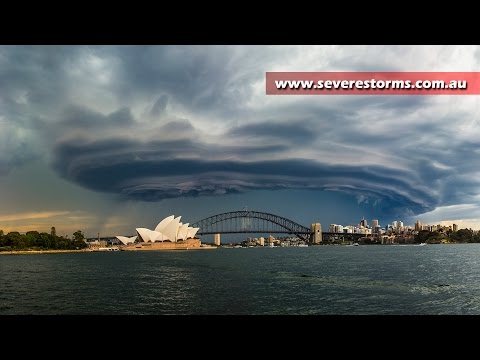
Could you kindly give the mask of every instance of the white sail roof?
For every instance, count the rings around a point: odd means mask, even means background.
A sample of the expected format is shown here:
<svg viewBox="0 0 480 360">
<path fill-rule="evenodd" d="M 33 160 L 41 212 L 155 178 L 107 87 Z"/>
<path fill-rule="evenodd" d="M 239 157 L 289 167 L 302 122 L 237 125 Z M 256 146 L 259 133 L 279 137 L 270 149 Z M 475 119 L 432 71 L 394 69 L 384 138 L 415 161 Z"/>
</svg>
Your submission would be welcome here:
<svg viewBox="0 0 480 360">
<path fill-rule="evenodd" d="M 155 238 L 154 237 L 154 241 L 161 241 L 170 240 L 166 235 L 160 232 L 156 232 L 157 234 Z"/>
<path fill-rule="evenodd" d="M 177 238 L 178 227 L 179 227 L 181 216 L 180 216 L 176 218 L 175 218 L 170 222 L 167 225 L 163 230 L 162 232 L 170 241 L 175 242 L 176 242 Z"/>
<path fill-rule="evenodd" d="M 199 229 L 200 228 L 197 228 L 189 227 L 187 233 L 187 239 L 190 238 L 194 238 Z"/>
<path fill-rule="evenodd" d="M 172 216 L 169 216 L 160 221 L 158 225 L 156 226 L 155 231 L 159 232 L 163 232 L 162 231 L 168 224 L 170 222 L 174 219 L 174 215 L 170 215 Z"/>
<path fill-rule="evenodd" d="M 179 226 L 177 237 L 177 239 L 186 239 L 187 234 L 189 226 L 188 227 L 189 223 L 185 223 L 187 224 L 182 224 L 180 228 Z"/>
<path fill-rule="evenodd" d="M 130 243 L 133 243 L 137 238 L 137 236 L 130 237 L 120 236 L 116 236 L 117 239 L 121 241 L 124 245 L 126 245 Z"/>
<path fill-rule="evenodd" d="M 154 231 L 146 228 L 137 228 L 136 230 L 140 239 L 146 242 L 164 241 L 168 240 L 175 242 L 179 239 L 183 239 L 194 238 L 199 228 L 193 228 L 189 226 L 189 223 L 184 224 L 180 222 L 182 216 L 175 217 L 171 215 L 160 221 Z M 131 238 L 120 236 L 116 237 L 125 244 L 134 242 L 137 237 L 136 236 Z"/>
<path fill-rule="evenodd" d="M 144 242 L 148 242 L 149 241 L 154 242 L 157 237 L 160 233 L 146 228 L 137 228 L 136 230 Z"/>
<path fill-rule="evenodd" d="M 141 240 L 145 241 L 143 242 L 148 242 L 150 240 L 149 233 L 149 229 L 143 228 L 136 228 L 136 230 Z"/>
</svg>

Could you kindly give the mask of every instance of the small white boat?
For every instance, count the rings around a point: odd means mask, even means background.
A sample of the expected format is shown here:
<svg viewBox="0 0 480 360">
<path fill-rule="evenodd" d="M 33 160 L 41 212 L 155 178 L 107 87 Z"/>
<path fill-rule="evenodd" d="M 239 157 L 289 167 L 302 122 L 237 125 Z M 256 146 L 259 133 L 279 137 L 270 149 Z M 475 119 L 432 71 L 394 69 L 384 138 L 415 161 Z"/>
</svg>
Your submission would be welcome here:
<svg viewBox="0 0 480 360">
<path fill-rule="evenodd" d="M 310 245 L 306 244 L 298 244 L 298 247 L 307 247 Z"/>
<path fill-rule="evenodd" d="M 121 250 L 117 247 L 100 247 L 99 246 L 98 251 L 104 251 L 108 252 L 113 251 L 117 251 Z"/>
</svg>

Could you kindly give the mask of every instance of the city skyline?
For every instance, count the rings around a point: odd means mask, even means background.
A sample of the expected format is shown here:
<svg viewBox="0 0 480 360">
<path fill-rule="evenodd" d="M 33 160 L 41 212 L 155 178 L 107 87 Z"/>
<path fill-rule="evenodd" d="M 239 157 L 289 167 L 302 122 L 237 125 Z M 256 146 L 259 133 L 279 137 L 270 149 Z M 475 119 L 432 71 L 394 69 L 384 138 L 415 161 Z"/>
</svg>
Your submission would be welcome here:
<svg viewBox="0 0 480 360">
<path fill-rule="evenodd" d="M 426 223 L 457 224 L 459 228 L 480 229 L 480 187 L 476 167 L 480 131 L 477 96 L 266 96 L 264 74 L 268 71 L 477 71 L 480 63 L 480 47 L 476 46 L 0 46 L 0 145 L 0 229 L 4 231 L 48 231 L 54 225 L 59 234 L 71 234 L 80 228 L 89 236 L 128 233 L 134 224 L 148 228 L 158 219 L 173 213 L 182 213 L 186 222 L 192 223 L 214 214 L 248 208 L 284 216 L 306 226 L 319 222 L 326 229 L 332 223 L 353 223 L 363 216 L 386 224 L 399 219 L 412 225 L 418 220 Z"/>
<path fill-rule="evenodd" d="M 458 231 L 460 229 L 457 223 L 444 224 L 446 222 L 440 222 L 432 224 L 425 223 L 417 219 L 415 224 L 407 224 L 398 219 L 391 222 L 385 225 L 381 225 L 378 219 L 371 219 L 371 225 L 368 224 L 368 219 L 363 218 L 356 224 L 351 223 L 347 225 L 334 223 L 330 224 L 328 232 L 335 233 L 341 233 L 345 232 L 350 233 L 360 233 L 364 229 L 373 230 L 365 234 L 371 234 L 382 230 L 396 230 L 401 231 L 405 230 L 412 231 L 419 231 L 423 230 L 434 231 L 443 228 L 450 228 L 454 231 Z"/>
</svg>

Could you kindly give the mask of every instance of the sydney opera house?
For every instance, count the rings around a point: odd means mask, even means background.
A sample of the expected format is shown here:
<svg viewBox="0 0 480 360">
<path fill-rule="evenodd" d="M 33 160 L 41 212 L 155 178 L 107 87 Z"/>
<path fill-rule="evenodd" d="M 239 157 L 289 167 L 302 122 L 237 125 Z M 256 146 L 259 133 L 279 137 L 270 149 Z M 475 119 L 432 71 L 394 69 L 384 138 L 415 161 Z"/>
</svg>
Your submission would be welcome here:
<svg viewBox="0 0 480 360">
<path fill-rule="evenodd" d="M 162 250 L 191 249 L 200 248 L 201 244 L 200 239 L 194 237 L 200 228 L 189 227 L 189 223 L 184 224 L 180 222 L 181 216 L 176 217 L 172 215 L 160 221 L 154 230 L 143 228 L 136 228 L 137 236 L 130 237 L 120 236 L 116 238 L 121 241 L 123 245 L 122 250 Z"/>
</svg>

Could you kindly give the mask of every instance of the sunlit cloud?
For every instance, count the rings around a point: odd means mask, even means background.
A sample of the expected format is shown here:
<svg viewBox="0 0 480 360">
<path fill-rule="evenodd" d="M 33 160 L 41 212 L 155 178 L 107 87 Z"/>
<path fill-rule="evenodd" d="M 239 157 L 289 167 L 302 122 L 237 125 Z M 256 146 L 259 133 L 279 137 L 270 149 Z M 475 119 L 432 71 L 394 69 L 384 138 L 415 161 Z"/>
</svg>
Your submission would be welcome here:
<svg viewBox="0 0 480 360">
<path fill-rule="evenodd" d="M 0 222 L 15 221 L 22 220 L 26 220 L 43 219 L 55 217 L 63 215 L 66 215 L 70 213 L 69 211 L 45 211 L 43 212 L 35 212 L 19 213 L 4 215 L 0 215 Z"/>
</svg>

